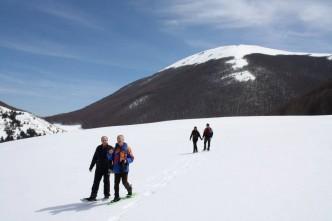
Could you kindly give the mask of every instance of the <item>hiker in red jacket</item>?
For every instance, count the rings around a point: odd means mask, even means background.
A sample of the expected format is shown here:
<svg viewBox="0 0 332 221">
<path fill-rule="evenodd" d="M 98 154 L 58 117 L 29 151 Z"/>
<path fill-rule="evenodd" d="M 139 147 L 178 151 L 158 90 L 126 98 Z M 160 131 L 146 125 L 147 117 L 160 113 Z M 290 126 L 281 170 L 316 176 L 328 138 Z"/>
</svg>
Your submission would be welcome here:
<svg viewBox="0 0 332 221">
<path fill-rule="evenodd" d="M 213 131 L 209 124 L 207 122 L 206 127 L 203 134 L 204 142 L 204 149 L 203 151 L 207 150 L 208 152 L 210 149 L 210 145 L 211 139 L 213 135 Z M 208 143 L 208 146 L 206 150 L 206 147 L 206 143 Z"/>
</svg>

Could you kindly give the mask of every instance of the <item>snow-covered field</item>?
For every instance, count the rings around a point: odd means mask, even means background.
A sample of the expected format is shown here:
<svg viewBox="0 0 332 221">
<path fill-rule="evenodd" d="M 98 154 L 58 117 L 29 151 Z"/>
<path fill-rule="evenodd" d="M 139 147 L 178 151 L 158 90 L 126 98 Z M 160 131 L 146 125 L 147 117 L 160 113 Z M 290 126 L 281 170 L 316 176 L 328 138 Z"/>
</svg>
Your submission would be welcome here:
<svg viewBox="0 0 332 221">
<path fill-rule="evenodd" d="M 56 124 L 52 124 L 55 126 L 62 129 L 63 130 L 67 132 L 75 131 L 77 130 L 81 130 L 82 128 L 82 126 L 78 124 L 76 125 L 66 125 L 60 124 L 54 123 Z"/>
<path fill-rule="evenodd" d="M 183 120 L 128 126 L 109 127 L 89 130 L 78 130 L 66 133 L 27 139 L 0 144 L 0 219 L 4 221 L 39 221 L 62 220 L 67 221 L 118 220 L 125 221 L 140 220 L 144 221 L 175 220 L 276 221 L 332 221 L 332 116 L 317 116 L 315 117 L 248 117 Z M 109 206 L 105 202 L 83 203 L 78 199 L 89 195 L 94 175 L 88 169 L 92 155 L 102 135 L 109 135 L 112 145 L 120 132 L 124 134 L 128 143 L 132 148 L 136 158 L 131 167 L 129 179 L 138 195 L 134 198 Z M 195 125 L 202 131 L 208 121 L 214 130 L 211 152 L 201 152 L 203 142 L 199 142 L 200 153 L 192 155 L 192 144 L 189 140 L 190 132 Z M 123 186 L 121 194 L 125 194 Z M 99 191 L 99 197 L 104 196 Z"/>
</svg>

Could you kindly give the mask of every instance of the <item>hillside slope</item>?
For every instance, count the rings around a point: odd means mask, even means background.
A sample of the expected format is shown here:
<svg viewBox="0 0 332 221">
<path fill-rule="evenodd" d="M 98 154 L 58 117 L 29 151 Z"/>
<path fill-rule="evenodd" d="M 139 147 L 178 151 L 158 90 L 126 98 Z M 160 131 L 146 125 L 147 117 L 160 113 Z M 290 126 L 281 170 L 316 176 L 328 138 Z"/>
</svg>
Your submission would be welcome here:
<svg viewBox="0 0 332 221">
<path fill-rule="evenodd" d="M 277 114 L 286 115 L 318 115 L 318 114 L 322 115 L 327 114 L 332 115 L 332 79 L 319 87 L 300 97 L 293 99 L 287 104 L 278 111 Z"/>
<path fill-rule="evenodd" d="M 54 134 L 64 132 L 64 130 L 30 113 L 16 109 L 7 105 L 5 106 L 0 106 L 0 143 L 2 142 L 38 136 Z"/>
<path fill-rule="evenodd" d="M 8 105 L 8 104 L 1 101 L 0 102 L 0 106 L 10 109 L 15 110 L 20 110 L 12 106 Z"/>
<path fill-rule="evenodd" d="M 229 116 L 246 116 L 271 115 L 293 99 L 300 97 L 318 87 L 332 77 L 332 61 L 328 54 L 316 54 L 288 52 L 256 46 L 240 45 L 234 46 L 222 47 L 201 52 L 183 59 L 153 75 L 127 85 L 116 92 L 80 110 L 48 117 L 46 119 L 51 122 L 67 124 L 81 124 L 83 128 L 92 128 L 106 126 L 123 125 L 163 121 L 166 120 Z"/>
</svg>

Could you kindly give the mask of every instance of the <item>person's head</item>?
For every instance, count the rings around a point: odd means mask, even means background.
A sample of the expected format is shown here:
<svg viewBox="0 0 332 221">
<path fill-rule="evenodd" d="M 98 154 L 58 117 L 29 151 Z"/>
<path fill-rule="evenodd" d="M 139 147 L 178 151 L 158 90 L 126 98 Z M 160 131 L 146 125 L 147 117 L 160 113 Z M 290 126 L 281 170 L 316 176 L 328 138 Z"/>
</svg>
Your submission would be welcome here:
<svg viewBox="0 0 332 221">
<path fill-rule="evenodd" d="M 102 146 L 103 145 L 105 145 L 103 146 L 108 145 L 108 137 L 106 136 L 102 136 L 101 139 Z"/>
<path fill-rule="evenodd" d="M 194 128 L 195 132 L 197 129 L 196 125 Z"/>
<path fill-rule="evenodd" d="M 208 124 L 207 122 L 206 127 L 210 127 L 209 122 Z"/>
<path fill-rule="evenodd" d="M 124 143 L 124 136 L 122 135 L 118 135 L 117 138 L 117 142 L 121 147 Z"/>
</svg>

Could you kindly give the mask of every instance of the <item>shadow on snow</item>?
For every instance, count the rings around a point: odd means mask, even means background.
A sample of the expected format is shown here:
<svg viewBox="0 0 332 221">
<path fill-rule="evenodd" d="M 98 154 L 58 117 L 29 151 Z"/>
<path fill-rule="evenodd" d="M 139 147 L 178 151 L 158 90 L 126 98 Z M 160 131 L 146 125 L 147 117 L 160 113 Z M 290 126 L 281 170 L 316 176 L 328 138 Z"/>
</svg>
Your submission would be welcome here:
<svg viewBox="0 0 332 221">
<path fill-rule="evenodd" d="M 79 202 L 81 203 L 76 203 L 60 205 L 56 206 L 48 207 L 35 211 L 36 212 L 48 212 L 53 215 L 55 215 L 59 214 L 63 212 L 67 212 L 72 211 L 78 212 L 91 209 L 95 207 L 106 205 L 108 202 L 103 203 L 91 202 Z"/>
</svg>

